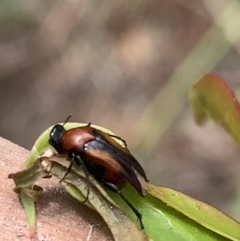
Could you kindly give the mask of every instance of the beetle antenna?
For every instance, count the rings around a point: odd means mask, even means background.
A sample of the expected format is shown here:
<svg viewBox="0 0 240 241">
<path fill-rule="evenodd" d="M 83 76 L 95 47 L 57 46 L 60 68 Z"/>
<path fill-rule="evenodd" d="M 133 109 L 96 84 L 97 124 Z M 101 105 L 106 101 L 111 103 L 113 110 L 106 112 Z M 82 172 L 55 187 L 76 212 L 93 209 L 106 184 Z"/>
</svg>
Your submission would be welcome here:
<svg viewBox="0 0 240 241">
<path fill-rule="evenodd" d="M 72 116 L 72 114 L 70 114 L 66 119 L 63 125 L 64 126 L 69 120 Z"/>
</svg>

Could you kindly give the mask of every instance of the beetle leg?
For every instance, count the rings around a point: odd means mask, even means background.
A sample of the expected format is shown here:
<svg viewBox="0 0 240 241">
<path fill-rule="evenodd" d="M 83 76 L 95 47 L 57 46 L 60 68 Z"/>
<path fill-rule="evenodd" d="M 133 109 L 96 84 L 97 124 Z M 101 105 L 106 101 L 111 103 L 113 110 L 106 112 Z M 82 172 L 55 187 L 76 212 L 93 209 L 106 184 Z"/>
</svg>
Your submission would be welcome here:
<svg viewBox="0 0 240 241">
<path fill-rule="evenodd" d="M 127 145 L 127 144 L 125 140 L 118 136 L 111 134 L 103 132 L 108 135 L 109 135 L 109 136 L 117 139 L 123 142 L 123 143 L 126 149 Z M 89 126 L 90 127 L 91 126 L 91 122 L 90 122 L 85 126 Z"/>
<path fill-rule="evenodd" d="M 119 194 L 119 195 L 126 203 L 132 210 L 134 212 L 137 217 L 140 224 L 141 229 L 144 229 L 144 226 L 142 220 L 142 214 L 130 203 L 127 199 L 120 191 L 117 186 L 112 183 L 107 182 L 103 182 L 104 185 L 110 190 L 118 194 Z"/>
<path fill-rule="evenodd" d="M 115 138 L 123 142 L 123 143 L 126 149 L 127 145 L 127 144 L 125 140 L 118 136 L 111 134 L 105 133 L 111 137 Z"/>
<path fill-rule="evenodd" d="M 60 183 L 64 180 L 71 170 L 72 166 L 73 166 L 74 162 L 73 160 L 70 160 L 70 164 L 66 172 L 60 181 L 59 180 Z"/>
<path fill-rule="evenodd" d="M 83 171 L 84 171 L 87 182 L 87 193 L 86 197 L 84 201 L 81 202 L 84 203 L 88 200 L 88 199 L 90 191 L 89 187 L 90 183 L 89 178 L 89 172 L 87 168 L 80 155 L 77 155 L 73 154 L 73 157 L 76 163 L 77 164 L 82 166 Z"/>
<path fill-rule="evenodd" d="M 84 172 L 86 177 L 87 183 L 87 193 L 86 197 L 84 201 L 81 202 L 84 203 L 88 200 L 88 199 L 90 191 L 89 186 L 90 185 L 89 178 L 89 173 L 84 163 L 79 155 L 75 155 L 73 152 L 72 157 L 70 160 L 70 164 L 65 174 L 61 180 L 59 182 L 61 183 L 66 177 L 70 172 L 75 161 L 77 165 L 82 166 Z"/>
</svg>

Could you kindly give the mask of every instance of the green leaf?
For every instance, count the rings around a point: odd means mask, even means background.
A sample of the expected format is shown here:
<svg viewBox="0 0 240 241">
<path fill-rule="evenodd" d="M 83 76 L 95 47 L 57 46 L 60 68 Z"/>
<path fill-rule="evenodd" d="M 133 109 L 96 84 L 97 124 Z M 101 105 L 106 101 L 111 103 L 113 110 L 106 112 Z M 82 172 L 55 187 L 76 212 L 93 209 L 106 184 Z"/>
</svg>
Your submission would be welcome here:
<svg viewBox="0 0 240 241">
<path fill-rule="evenodd" d="M 207 117 L 209 117 L 216 121 L 219 124 L 240 144 L 240 105 L 233 92 L 227 84 L 219 77 L 215 75 L 211 74 L 205 74 L 193 85 L 189 93 L 189 96 L 193 110 L 196 123 L 202 124 Z"/>
<path fill-rule="evenodd" d="M 240 240 L 240 224 L 211 206 L 196 200 L 181 193 L 168 188 L 149 184 L 149 194 L 145 197 L 140 197 L 135 190 L 129 185 L 121 191 L 127 198 L 142 214 L 146 233 L 152 241 L 160 241 L 177 240 L 181 241 L 196 240 L 206 241 L 229 240 Z M 90 178 L 90 188 L 89 203 L 103 218 L 108 225 L 113 234 L 115 240 L 122 240 L 122 234 L 130 227 L 129 241 L 134 237 L 138 240 L 148 240 L 141 230 L 132 221 L 134 219 L 136 223 L 136 217 L 126 204 L 121 200 L 117 194 L 107 190 L 104 191 L 100 185 L 92 178 Z M 72 170 L 67 176 L 62 183 L 67 190 L 71 189 L 70 194 L 74 196 L 77 200 L 82 201 L 85 199 L 87 193 L 86 188 L 88 184 L 82 169 L 78 166 L 74 165 Z M 61 180 L 65 173 L 69 164 L 67 160 L 63 158 L 53 157 L 40 159 L 43 167 L 43 172 L 47 171 Z M 20 181 L 22 190 L 27 186 L 33 186 L 29 178 L 24 177 L 29 171 L 29 169 L 20 172 L 23 178 L 28 181 L 24 184 Z M 37 181 L 35 175 L 40 178 L 38 168 L 31 169 L 37 173 L 31 173 L 32 181 Z M 125 209 L 132 216 L 132 220 L 128 216 L 124 211 L 114 204 L 112 200 Z M 32 207 L 29 208 L 27 203 L 25 206 L 26 212 L 32 212 Z M 34 219 L 27 222 L 32 224 Z M 51 160 L 54 164 L 49 164 Z M 39 167 L 39 164 L 33 164 Z M 36 163 L 40 163 L 38 159 Z"/>
<path fill-rule="evenodd" d="M 145 227 L 145 231 L 149 238 L 154 241 L 163 241 L 176 240 L 180 241 L 197 240 L 201 241 L 234 240 L 240 240 L 240 224 L 216 209 L 206 204 L 191 198 L 183 194 L 173 190 L 159 186 L 155 186 L 149 183 L 149 194 L 145 197 L 140 197 L 134 188 L 128 185 L 121 190 L 127 199 L 140 211 L 143 216 L 143 222 Z M 117 194 L 105 189 L 104 193 L 101 186 L 91 178 L 91 195 L 88 204 L 100 213 L 110 228 L 113 234 L 119 239 L 124 230 L 128 230 L 128 226 L 134 227 L 132 232 L 140 240 L 146 238 L 146 236 L 137 236 L 139 231 L 143 233 L 138 227 L 136 217 L 130 208 L 122 200 Z M 44 170 L 48 170 L 60 180 L 62 179 L 70 163 L 65 158 L 61 162 L 54 156 L 48 143 L 49 134 L 52 127 L 50 127 L 38 138 L 30 155 L 25 166 L 34 163 L 34 158 L 44 155 L 48 156 L 46 163 L 42 162 Z M 73 169 L 62 183 L 66 188 L 70 194 L 80 201 L 84 200 L 86 196 L 86 189 L 87 183 L 84 174 L 79 166 L 73 165 Z M 121 210 L 110 200 L 112 200 L 120 206 L 124 208 L 132 218 L 132 221 L 124 212 L 119 216 Z M 67 129 L 77 126 L 87 125 L 86 124 L 68 123 Z M 53 162 L 53 166 L 49 170 L 49 159 Z M 113 134 L 110 131 L 97 127 L 104 131 Z M 133 219 L 137 225 L 132 224 Z M 97 194 L 98 190 L 102 195 Z"/>
<path fill-rule="evenodd" d="M 20 198 L 24 208 L 27 220 L 30 230 L 30 236 L 33 238 L 35 234 L 36 228 L 36 220 L 35 207 L 35 203 L 34 203 L 37 198 L 42 192 L 42 188 L 35 185 L 33 184 L 35 183 L 40 179 L 44 177 L 48 174 L 47 169 L 43 167 L 40 161 L 41 160 L 36 160 L 30 168 L 18 172 L 13 174 L 9 174 L 8 178 L 10 178 L 14 180 L 16 187 L 15 185 L 14 191 L 20 194 Z M 49 165 L 47 168 L 49 169 Z"/>
<path fill-rule="evenodd" d="M 240 240 L 240 223 L 223 213 L 219 210 L 209 205 L 198 200 L 192 198 L 180 192 L 161 186 L 157 186 L 150 184 L 150 188 L 149 192 L 154 196 L 158 198 L 169 206 L 180 212 L 204 227 L 231 240 Z"/>
<path fill-rule="evenodd" d="M 27 188 L 33 189 L 33 184 L 39 180 L 40 179 L 47 176 L 48 174 L 47 169 L 51 168 L 50 167 L 46 167 L 44 170 L 43 168 L 40 160 L 37 159 L 29 168 L 18 172 L 17 173 L 9 174 L 8 177 L 9 178 L 14 180 L 16 186 L 14 189 L 14 191 L 19 193 L 22 189 Z"/>
<path fill-rule="evenodd" d="M 35 206 L 34 199 L 30 196 L 25 193 L 27 192 L 21 191 L 20 193 L 20 197 L 24 208 L 27 220 L 30 230 L 30 236 L 32 239 L 35 235 L 36 231 L 36 223 L 35 210 Z"/>
<path fill-rule="evenodd" d="M 168 240 L 189 241 L 209 241 L 240 240 L 240 224 L 214 208 L 209 212 L 210 206 L 176 191 L 166 188 L 149 184 L 149 194 L 145 197 L 140 197 L 130 185 L 129 185 L 121 191 L 128 199 L 143 215 L 143 221 L 147 235 L 153 240 L 170 241 Z M 126 204 L 116 195 L 110 191 L 106 190 L 113 200 L 119 205 L 129 212 L 133 220 L 137 220 L 135 216 Z M 196 210 L 196 204 L 198 204 L 201 203 L 201 209 Z M 228 222 L 225 227 L 221 220 L 222 220 Z M 219 223 L 214 223 L 217 219 Z M 211 215 L 217 215 L 214 217 Z"/>
<path fill-rule="evenodd" d="M 215 208 L 209 205 L 174 190 L 165 187 L 153 185 L 149 183 L 149 193 L 147 197 L 142 197 L 129 185 L 121 191 L 127 198 L 142 213 L 145 230 L 151 240 L 163 240 L 201 240 L 205 241 L 226 240 L 240 240 L 240 224 Z M 101 215 L 108 225 L 114 236 L 119 239 L 121 231 L 120 226 L 124 229 L 134 224 L 124 214 L 118 215 L 119 211 L 108 197 L 109 195 L 115 202 L 128 211 L 132 219 L 136 221 L 136 217 L 126 204 L 122 200 L 118 195 L 106 189 L 104 191 L 97 181 L 91 178 L 90 204 Z M 86 190 L 87 182 L 84 174 L 82 170 L 79 166 L 74 165 L 72 170 L 63 182 L 64 186 L 71 189 L 71 194 L 80 201 L 84 201 L 87 194 Z M 67 169 L 69 162 L 62 158 L 56 157 L 51 157 L 50 160 L 54 163 L 51 168 L 51 174 L 55 176 L 61 180 Z M 96 195 L 96 189 L 101 192 L 102 196 Z M 139 229 L 137 227 L 135 237 L 137 237 Z M 111 211 L 109 215 L 109 207 L 111 207 Z M 107 199 L 110 203 L 106 203 Z M 118 227 L 115 231 L 114 227 Z"/>
</svg>

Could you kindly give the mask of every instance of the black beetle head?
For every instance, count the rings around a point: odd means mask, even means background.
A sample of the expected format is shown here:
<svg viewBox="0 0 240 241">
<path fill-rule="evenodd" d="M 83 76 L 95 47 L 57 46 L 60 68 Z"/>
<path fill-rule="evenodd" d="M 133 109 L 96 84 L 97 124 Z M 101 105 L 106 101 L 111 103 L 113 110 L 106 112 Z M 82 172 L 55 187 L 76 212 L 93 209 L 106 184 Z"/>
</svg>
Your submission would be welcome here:
<svg viewBox="0 0 240 241">
<path fill-rule="evenodd" d="M 51 131 L 50 134 L 49 144 L 56 149 L 56 150 L 60 155 L 63 149 L 62 144 L 62 137 L 66 130 L 65 129 L 62 125 L 58 124 L 54 126 Z"/>
</svg>

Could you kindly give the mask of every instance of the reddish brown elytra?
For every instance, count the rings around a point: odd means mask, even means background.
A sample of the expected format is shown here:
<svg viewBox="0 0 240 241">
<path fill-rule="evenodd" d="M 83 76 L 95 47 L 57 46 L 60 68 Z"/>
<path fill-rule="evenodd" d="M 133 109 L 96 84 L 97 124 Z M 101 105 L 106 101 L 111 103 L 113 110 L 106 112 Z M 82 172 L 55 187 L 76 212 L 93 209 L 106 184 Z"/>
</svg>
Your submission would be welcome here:
<svg viewBox="0 0 240 241">
<path fill-rule="evenodd" d="M 136 189 L 141 196 L 146 196 L 147 192 L 147 183 L 148 181 L 144 170 L 128 149 L 125 141 L 117 136 L 108 134 L 95 128 L 91 127 L 91 122 L 87 125 L 82 127 L 78 127 L 66 130 L 63 125 L 58 124 L 53 127 L 50 134 L 49 144 L 54 147 L 59 154 L 64 154 L 69 160 L 71 162 L 67 172 L 63 178 L 64 179 L 70 171 L 73 164 L 81 165 L 85 173 L 87 179 L 88 181 L 89 174 L 112 191 L 118 193 L 121 197 L 129 206 L 133 211 L 139 220 L 141 228 L 144 229 L 141 213 L 132 205 L 120 191 L 121 188 L 128 182 Z M 123 142 L 125 147 L 122 146 L 112 138 L 116 138 Z M 89 187 L 86 199 L 87 200 L 89 192 Z M 71 118 L 69 116 L 65 123 Z"/>
</svg>

